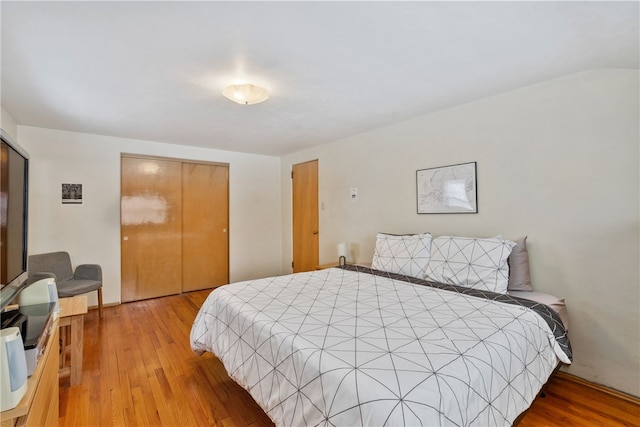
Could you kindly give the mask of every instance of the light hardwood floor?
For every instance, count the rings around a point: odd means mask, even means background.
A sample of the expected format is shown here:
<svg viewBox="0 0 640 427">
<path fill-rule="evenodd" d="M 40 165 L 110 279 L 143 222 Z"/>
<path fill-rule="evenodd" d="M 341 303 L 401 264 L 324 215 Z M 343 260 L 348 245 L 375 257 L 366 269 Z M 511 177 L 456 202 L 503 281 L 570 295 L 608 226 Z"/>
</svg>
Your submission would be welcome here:
<svg viewBox="0 0 640 427">
<path fill-rule="evenodd" d="M 197 291 L 181 295 L 125 304 L 104 308 L 104 318 L 99 320 L 97 310 L 91 310 L 85 319 L 83 376 L 81 384 L 71 387 L 67 379 L 60 380 L 60 426 L 257 426 L 273 426 L 272 422 L 245 391 L 228 377 L 221 363 L 209 353 L 197 358 L 191 351 L 189 345 L 189 333 L 194 317 L 209 291 Z M 519 425 L 524 427 L 541 426 L 640 426 L 640 405 L 585 386 L 558 375 L 549 384 L 544 398 L 538 398 Z"/>
</svg>

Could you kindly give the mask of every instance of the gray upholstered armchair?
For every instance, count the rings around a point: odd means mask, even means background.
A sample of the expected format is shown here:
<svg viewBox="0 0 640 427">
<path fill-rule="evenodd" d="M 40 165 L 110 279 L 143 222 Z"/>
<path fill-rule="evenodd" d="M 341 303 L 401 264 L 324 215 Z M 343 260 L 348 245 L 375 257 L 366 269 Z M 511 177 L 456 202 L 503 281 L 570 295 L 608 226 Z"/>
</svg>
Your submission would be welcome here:
<svg viewBox="0 0 640 427">
<path fill-rule="evenodd" d="M 59 298 L 69 297 L 94 291 L 97 291 L 98 295 L 99 317 L 103 318 L 102 301 L 102 273 L 101 266 L 97 264 L 88 264 L 78 265 L 74 271 L 72 267 L 69 254 L 61 251 L 61 252 L 46 253 L 29 256 L 28 261 L 29 283 L 45 278 L 54 278 L 56 282 L 58 294 Z"/>
</svg>

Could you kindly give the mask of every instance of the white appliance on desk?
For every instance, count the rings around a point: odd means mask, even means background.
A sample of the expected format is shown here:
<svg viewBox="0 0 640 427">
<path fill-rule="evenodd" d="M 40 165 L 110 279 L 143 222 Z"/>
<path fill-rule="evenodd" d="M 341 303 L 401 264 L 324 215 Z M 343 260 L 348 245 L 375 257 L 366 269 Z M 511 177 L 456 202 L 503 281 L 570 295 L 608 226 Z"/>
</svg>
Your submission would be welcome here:
<svg viewBox="0 0 640 427">
<path fill-rule="evenodd" d="M 23 339 L 25 355 L 27 363 L 27 374 L 30 376 L 34 371 L 41 356 L 44 352 L 50 330 L 54 320 L 59 317 L 59 301 L 56 284 L 54 278 L 45 278 L 32 283 L 19 294 L 18 303 L 20 310 L 30 319 L 27 323 L 26 330 L 22 329 L 24 334 Z M 50 305 L 54 304 L 51 314 Z"/>
<path fill-rule="evenodd" d="M 0 411 L 11 409 L 17 406 L 27 390 L 27 365 L 23 343 L 19 328 L 15 327 L 12 327 L 0 330 Z"/>
<path fill-rule="evenodd" d="M 33 373 L 41 356 L 44 352 L 53 321 L 59 314 L 59 303 L 55 281 L 51 277 L 33 283 L 24 288 L 18 297 L 18 308 L 3 310 L 3 323 L 4 329 L 0 329 L 0 411 L 11 409 L 18 405 L 27 390 L 27 378 Z"/>
<path fill-rule="evenodd" d="M 53 313 L 53 320 L 57 319 L 59 315 L 59 301 L 56 284 L 54 278 L 45 278 L 32 283 L 19 294 L 18 301 L 19 306 L 37 305 L 54 302 L 55 306 Z"/>
</svg>

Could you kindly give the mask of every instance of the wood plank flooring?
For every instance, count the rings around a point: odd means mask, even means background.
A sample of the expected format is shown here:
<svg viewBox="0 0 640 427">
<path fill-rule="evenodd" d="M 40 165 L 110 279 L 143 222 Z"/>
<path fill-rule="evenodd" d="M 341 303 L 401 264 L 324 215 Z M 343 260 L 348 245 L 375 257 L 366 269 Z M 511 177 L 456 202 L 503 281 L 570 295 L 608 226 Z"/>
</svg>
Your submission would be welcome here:
<svg viewBox="0 0 640 427">
<path fill-rule="evenodd" d="M 99 320 L 97 310 L 91 310 L 85 317 L 83 373 L 82 382 L 70 388 L 68 379 L 60 379 L 60 426 L 228 426 L 274 426 L 271 421 L 245 390 L 228 377 L 221 363 L 209 353 L 199 357 L 190 352 L 189 332 L 196 313 L 210 291 L 206 290 L 104 308 L 104 319 Z M 537 399 L 519 425 L 523 427 L 544 426 L 640 426 L 640 405 L 590 388 L 563 377 L 555 377 L 548 386 L 545 397 Z"/>
</svg>

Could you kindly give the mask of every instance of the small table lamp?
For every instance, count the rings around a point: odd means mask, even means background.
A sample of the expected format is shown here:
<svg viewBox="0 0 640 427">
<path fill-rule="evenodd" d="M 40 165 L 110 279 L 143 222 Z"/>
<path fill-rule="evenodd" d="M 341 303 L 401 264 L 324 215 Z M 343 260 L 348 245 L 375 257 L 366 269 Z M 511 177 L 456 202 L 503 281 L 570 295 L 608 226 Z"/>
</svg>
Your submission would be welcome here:
<svg viewBox="0 0 640 427">
<path fill-rule="evenodd" d="M 346 263 L 347 247 L 347 243 L 343 242 L 337 244 L 337 252 L 339 259 L 339 265 L 343 267 Z"/>
</svg>

